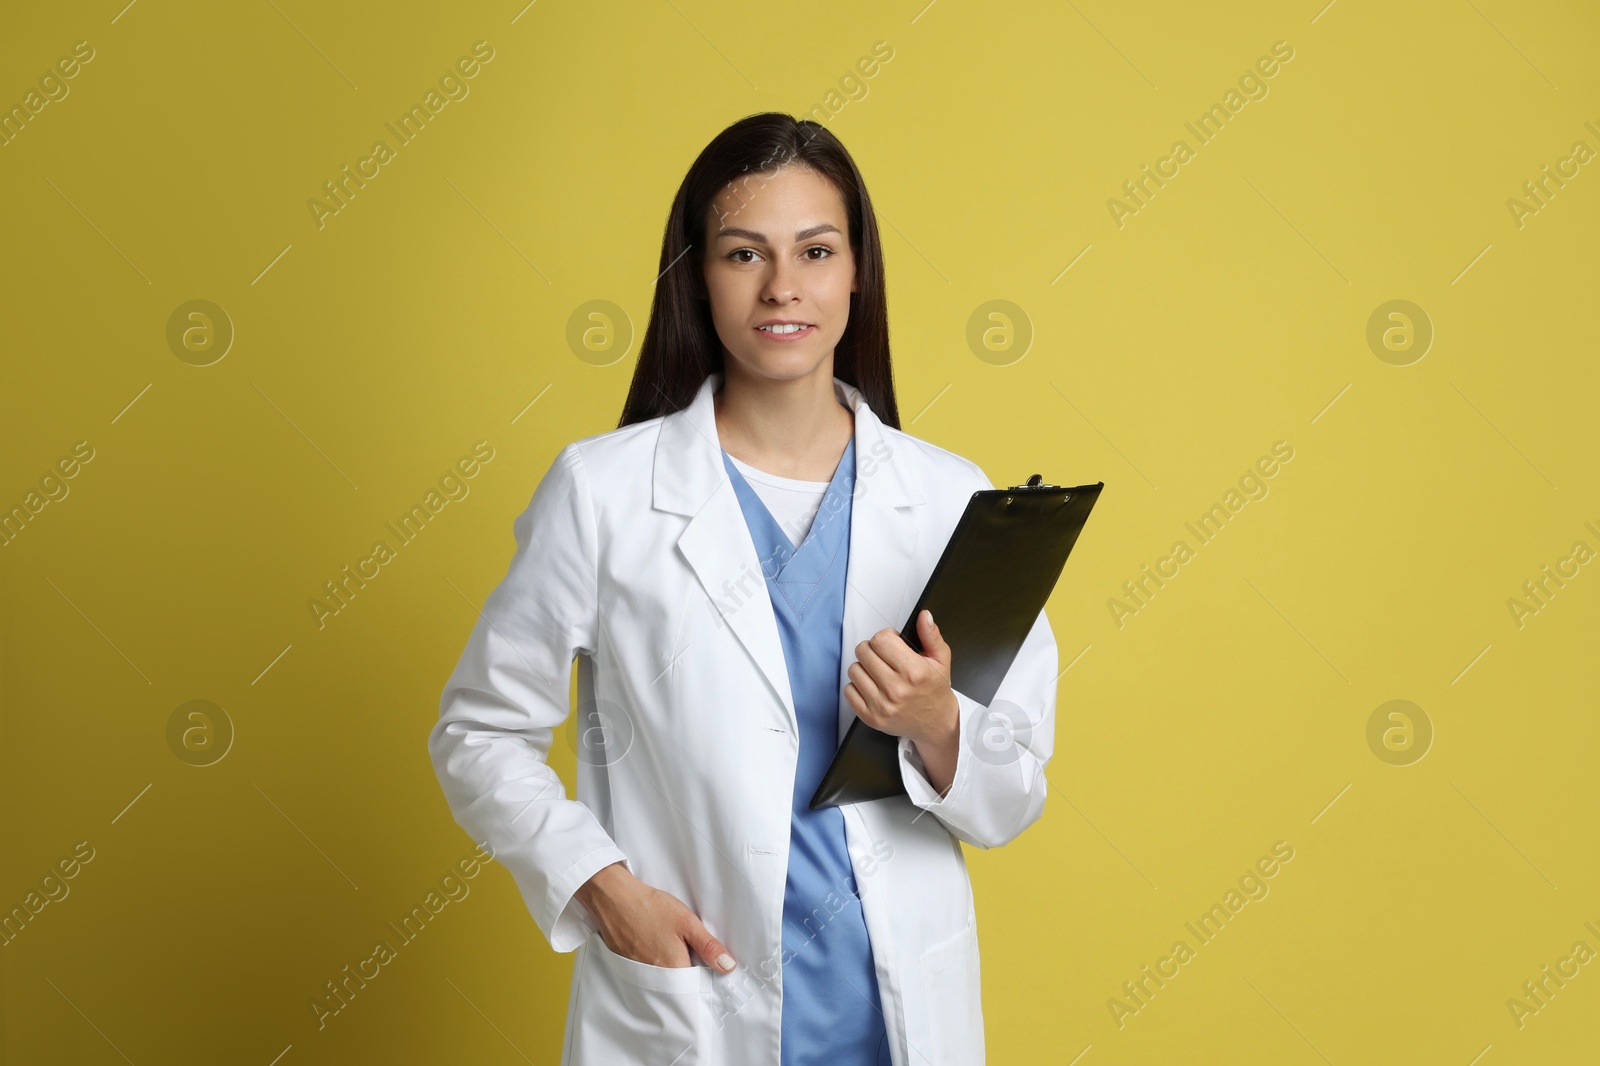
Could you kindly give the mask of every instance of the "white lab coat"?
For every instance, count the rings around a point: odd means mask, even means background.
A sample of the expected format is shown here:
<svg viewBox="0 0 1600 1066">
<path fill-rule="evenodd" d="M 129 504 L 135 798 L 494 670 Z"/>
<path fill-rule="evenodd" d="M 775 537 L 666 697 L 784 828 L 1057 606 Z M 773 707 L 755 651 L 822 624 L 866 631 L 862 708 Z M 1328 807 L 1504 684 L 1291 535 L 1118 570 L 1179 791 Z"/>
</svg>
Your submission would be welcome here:
<svg viewBox="0 0 1600 1066">
<path fill-rule="evenodd" d="M 576 951 L 561 1066 L 779 1066 L 783 909 L 798 728 L 779 632 L 752 538 L 720 457 L 712 400 L 722 374 L 711 374 L 685 410 L 573 442 L 560 451 L 514 525 L 516 549 L 506 576 L 490 595 L 442 695 L 440 718 L 429 735 L 429 753 L 456 821 L 510 870 L 531 914 L 555 951 Z M 970 882 L 958 839 L 981 849 L 1005 845 L 1040 817 L 1046 797 L 1045 768 L 1053 752 L 1058 654 L 1043 611 L 995 696 L 1012 714 L 1008 730 L 985 718 L 986 708 L 960 693 L 961 746 L 953 786 L 943 799 L 931 787 L 909 739 L 899 741 L 900 769 L 909 795 L 844 806 L 847 840 L 872 947 L 894 1066 L 977 1066 L 985 1061 L 978 940 Z M 886 627 L 900 631 L 973 491 L 993 487 L 978 465 L 881 423 L 856 389 L 835 377 L 835 394 L 854 410 L 857 465 L 843 621 L 838 737 L 856 716 L 842 693 L 856 645 Z M 620 860 L 642 881 L 681 899 L 740 962 L 724 975 L 697 958 L 686 968 L 652 966 L 610 951 L 573 892 L 597 870 Z M 577 655 L 580 727 L 575 800 L 545 756 L 568 713 L 573 656 Z M 813 935 L 826 935 L 827 913 L 818 913 Z"/>
</svg>

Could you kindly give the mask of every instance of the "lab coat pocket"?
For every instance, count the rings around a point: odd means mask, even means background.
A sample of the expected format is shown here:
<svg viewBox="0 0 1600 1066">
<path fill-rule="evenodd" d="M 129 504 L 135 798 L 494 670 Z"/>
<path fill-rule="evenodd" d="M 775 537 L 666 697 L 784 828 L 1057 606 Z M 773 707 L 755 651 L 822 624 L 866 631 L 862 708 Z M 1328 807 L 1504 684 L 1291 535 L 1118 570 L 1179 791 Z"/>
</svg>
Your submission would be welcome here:
<svg viewBox="0 0 1600 1066">
<path fill-rule="evenodd" d="M 926 1060 L 938 1066 L 981 1066 L 985 1059 L 978 949 L 975 926 L 969 925 L 956 935 L 933 945 L 923 953 L 919 961 L 927 1012 L 927 1045 L 917 1047 Z"/>
<path fill-rule="evenodd" d="M 584 943 L 572 1063 L 590 1064 L 670 1062 L 677 1066 L 691 1066 L 702 1061 L 702 1045 L 707 1009 L 703 1002 L 709 983 L 710 969 L 696 963 L 686 967 L 661 967 L 637 961 L 612 951 L 597 931 Z"/>
</svg>

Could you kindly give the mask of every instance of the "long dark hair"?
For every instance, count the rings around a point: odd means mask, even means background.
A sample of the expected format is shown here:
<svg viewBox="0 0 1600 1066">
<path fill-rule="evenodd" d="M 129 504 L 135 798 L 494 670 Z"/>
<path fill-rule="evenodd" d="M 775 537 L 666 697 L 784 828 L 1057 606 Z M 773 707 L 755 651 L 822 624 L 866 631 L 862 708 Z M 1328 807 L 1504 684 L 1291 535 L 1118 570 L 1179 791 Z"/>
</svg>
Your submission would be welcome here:
<svg viewBox="0 0 1600 1066">
<path fill-rule="evenodd" d="M 690 404 L 707 375 L 724 370 L 723 348 L 714 327 L 704 283 L 703 263 L 705 232 L 714 197 L 733 182 L 758 187 L 782 165 L 801 165 L 820 173 L 838 189 L 847 212 L 850 243 L 856 266 L 858 291 L 850 293 L 849 321 L 835 349 L 833 375 L 857 388 L 882 423 L 900 429 L 891 369 L 882 250 L 875 214 L 858 168 L 840 141 L 822 124 L 779 112 L 752 114 L 721 131 L 700 153 L 678 189 L 666 223 L 652 308 L 618 428 L 679 410 Z"/>
</svg>

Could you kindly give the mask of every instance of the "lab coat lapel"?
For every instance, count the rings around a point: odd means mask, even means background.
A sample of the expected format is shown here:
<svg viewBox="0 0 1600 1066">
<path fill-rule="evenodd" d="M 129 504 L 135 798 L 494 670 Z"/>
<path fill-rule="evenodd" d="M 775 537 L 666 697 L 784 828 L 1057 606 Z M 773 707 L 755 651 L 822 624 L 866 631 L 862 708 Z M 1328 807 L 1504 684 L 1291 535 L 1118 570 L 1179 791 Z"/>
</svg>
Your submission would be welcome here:
<svg viewBox="0 0 1600 1066">
<path fill-rule="evenodd" d="M 709 374 L 688 406 L 664 417 L 654 456 L 653 503 L 659 509 L 691 516 L 676 544 L 718 612 L 759 667 L 784 710 L 790 728 L 798 736 L 798 724 L 780 635 L 757 553 L 734 490 L 723 465 L 712 398 L 724 375 Z M 842 737 L 855 715 L 842 693 L 856 645 L 884 627 L 898 629 L 905 621 L 911 564 L 919 530 L 917 508 L 924 503 L 896 462 L 895 447 L 858 389 L 834 377 L 835 387 L 854 411 L 856 469 L 843 620 L 838 738 Z"/>
<path fill-rule="evenodd" d="M 721 450 L 714 417 L 713 395 L 723 375 L 708 375 L 690 406 L 664 417 L 655 453 L 653 498 L 656 508 L 692 516 L 676 545 L 696 575 L 723 623 L 729 626 L 756 663 L 783 707 L 791 731 L 798 735 L 798 725 L 780 636 L 758 557 L 736 495 L 721 460 Z"/>
</svg>

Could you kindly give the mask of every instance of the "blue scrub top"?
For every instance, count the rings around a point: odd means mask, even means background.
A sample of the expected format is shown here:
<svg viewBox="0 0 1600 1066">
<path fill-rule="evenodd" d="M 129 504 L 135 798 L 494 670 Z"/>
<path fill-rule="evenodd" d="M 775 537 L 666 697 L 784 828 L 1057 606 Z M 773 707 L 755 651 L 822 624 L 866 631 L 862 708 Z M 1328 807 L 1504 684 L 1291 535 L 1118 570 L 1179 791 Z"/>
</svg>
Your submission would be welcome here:
<svg viewBox="0 0 1600 1066">
<path fill-rule="evenodd" d="M 783 647 L 800 732 L 798 763 L 794 786 L 782 940 L 787 958 L 782 971 L 781 1066 L 890 1066 L 891 1061 L 870 942 L 847 848 L 843 811 L 838 806 L 809 810 L 809 802 L 838 747 L 843 610 L 856 463 L 853 438 L 845 449 L 809 531 L 797 548 L 723 450 L 723 459 L 760 558 Z"/>
</svg>

